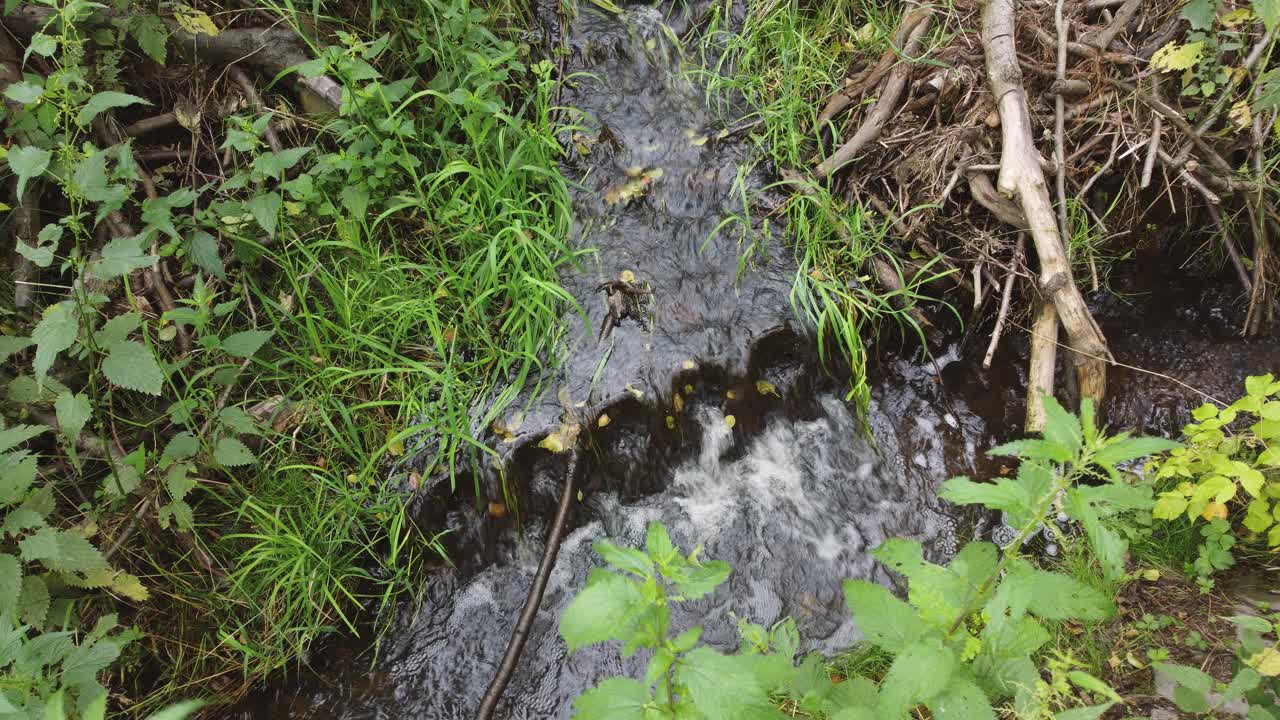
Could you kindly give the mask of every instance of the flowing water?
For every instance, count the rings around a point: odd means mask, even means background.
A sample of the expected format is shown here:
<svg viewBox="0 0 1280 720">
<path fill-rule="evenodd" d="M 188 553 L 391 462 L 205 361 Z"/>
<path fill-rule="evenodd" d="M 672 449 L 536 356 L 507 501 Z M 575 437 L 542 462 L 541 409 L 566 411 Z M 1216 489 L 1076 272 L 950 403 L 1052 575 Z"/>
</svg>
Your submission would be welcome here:
<svg viewBox="0 0 1280 720">
<path fill-rule="evenodd" d="M 738 187 L 760 187 L 746 146 L 699 140 L 729 122 L 707 110 L 702 91 L 680 73 L 681 56 L 672 41 L 699 13 L 690 6 L 666 16 L 649 6 L 631 6 L 620 18 L 584 2 L 567 30 L 568 72 L 584 73 L 561 100 L 584 111 L 584 151 L 564 168 L 580 187 L 574 191 L 579 243 L 600 251 L 564 283 L 588 315 L 587 324 L 571 316 L 554 388 L 529 405 L 510 442 L 498 443 L 511 471 L 505 478 L 485 476 L 481 493 L 491 499 L 511 491 L 512 511 L 501 521 L 482 511 L 483 503 L 445 500 L 459 569 L 430 574 L 421 607 L 401 606 L 375 657 L 366 646 L 333 641 L 316 654 L 304 675 L 274 684 L 228 713 L 235 718 L 463 718 L 472 716 L 505 648 L 538 562 L 562 481 L 560 461 L 529 442 L 559 424 L 566 399 L 590 419 L 607 410 L 614 422 L 589 436 L 577 503 L 535 625 L 497 716 L 513 718 L 567 718 L 573 698 L 606 676 L 642 673 L 645 656 L 621 660 L 613 643 L 568 654 L 556 631 L 557 619 L 598 561 L 590 544 L 601 537 L 629 547 L 641 544 L 647 522 L 662 521 L 679 545 L 731 563 L 736 570 L 724 589 L 673 612 L 673 627 L 704 624 L 706 641 L 724 650 L 737 646 L 736 617 L 767 624 L 792 616 L 811 650 L 834 653 L 858 638 L 839 589 L 843 578 L 890 579 L 868 553 L 888 536 L 918 538 L 938 561 L 981 528 L 978 517 L 958 516 L 936 499 L 936 487 L 951 474 L 991 475 L 999 470 L 981 451 L 1018 433 L 1026 347 L 1023 336 L 1011 331 L 990 373 L 976 370 L 986 337 L 966 336 L 920 362 L 877 349 L 870 408 L 861 419 L 813 363 L 811 346 L 788 327 L 791 263 L 781 242 L 765 252 L 762 265 L 739 275 L 740 248 L 732 234 L 712 233 L 742 202 Z M 1102 295 L 1095 305 L 1118 358 L 1180 375 L 1227 397 L 1245 375 L 1276 368 L 1276 346 L 1245 343 L 1223 330 L 1238 304 L 1231 293 L 1205 296 L 1167 277 L 1145 275 L 1132 282 L 1135 296 Z M 1113 374 L 1112 422 L 1173 431 L 1200 396 L 1154 375 L 1122 370 Z M 646 317 L 625 320 L 604 340 L 596 339 L 607 310 L 597 286 L 625 269 L 653 289 Z M 612 191 L 655 167 L 664 172 L 631 202 L 610 202 Z M 558 38 L 558 16 L 548 3 L 538 10 Z M 757 392 L 756 380 L 769 380 L 781 397 Z M 1153 348 L 1147 339 L 1162 327 L 1165 345 Z"/>
</svg>

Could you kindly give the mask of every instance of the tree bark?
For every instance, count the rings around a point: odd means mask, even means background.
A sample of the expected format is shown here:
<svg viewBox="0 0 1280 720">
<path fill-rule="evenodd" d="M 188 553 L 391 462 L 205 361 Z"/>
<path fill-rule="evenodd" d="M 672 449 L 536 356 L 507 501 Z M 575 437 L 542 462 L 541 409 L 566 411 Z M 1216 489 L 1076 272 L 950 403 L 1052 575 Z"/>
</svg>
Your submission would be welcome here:
<svg viewBox="0 0 1280 720">
<path fill-rule="evenodd" d="M 1040 263 L 1040 285 L 1042 293 L 1052 303 L 1068 337 L 1078 374 L 1081 394 L 1099 404 L 1105 395 L 1108 347 L 1073 279 L 1033 138 L 1032 127 L 1016 51 L 1013 0 L 987 0 L 982 9 L 982 37 L 985 50 L 988 80 L 1001 120 L 1002 148 L 997 190 L 1016 201 L 1023 211 Z"/>
</svg>

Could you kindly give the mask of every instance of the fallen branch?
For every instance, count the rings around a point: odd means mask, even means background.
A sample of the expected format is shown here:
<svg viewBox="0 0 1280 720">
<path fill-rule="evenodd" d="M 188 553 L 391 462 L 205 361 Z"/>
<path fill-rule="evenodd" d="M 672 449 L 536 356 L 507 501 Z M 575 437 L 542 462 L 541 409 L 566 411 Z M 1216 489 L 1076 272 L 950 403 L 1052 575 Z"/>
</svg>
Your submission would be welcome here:
<svg viewBox="0 0 1280 720">
<path fill-rule="evenodd" d="M 129 137 L 141 137 L 151 133 L 171 127 L 179 123 L 176 112 L 166 112 L 158 115 L 142 119 L 130 124 L 123 129 L 123 134 Z"/>
<path fill-rule="evenodd" d="M 1052 396 L 1056 363 L 1058 324 L 1057 312 L 1053 303 L 1043 299 L 1039 304 L 1038 312 L 1030 334 L 1030 357 L 1027 390 L 1025 424 L 1024 429 L 1029 434 L 1041 431 L 1045 424 L 1046 417 L 1043 401 L 1045 397 Z"/>
<path fill-rule="evenodd" d="M 1151 181 L 1155 163 L 1160 148 L 1162 128 L 1162 116 L 1156 115 L 1153 120 L 1152 132 L 1142 170 L 1140 182 L 1140 188 L 1145 189 L 1149 186 Z"/>
<path fill-rule="evenodd" d="M 476 720 L 488 720 L 492 715 L 516 667 L 539 607 L 560 546 L 570 507 L 581 453 L 576 447 L 570 452 L 559 504 L 538 569 L 529 590 L 525 603 L 496 673 L 485 693 L 476 716 Z"/>
<path fill-rule="evenodd" d="M 1013 286 L 1025 247 L 1025 233 L 1019 232 L 1011 267 L 1006 276 L 1000 305 L 996 321 L 983 362 L 983 369 L 989 369 L 999 342 L 1010 309 Z"/>
<path fill-rule="evenodd" d="M 243 63 L 268 76 L 274 77 L 311 59 L 293 30 L 275 26 L 264 28 L 227 28 L 214 35 L 188 33 L 174 21 L 166 21 L 170 33 L 168 41 L 168 49 L 184 62 L 198 60 L 225 65 Z M 36 5 L 20 5 L 5 16 L 3 23 L 13 31 L 28 34 L 38 32 L 57 16 L 54 10 Z M 342 107 L 342 86 L 327 76 L 305 78 L 298 76 L 296 82 L 318 96 L 335 111 Z M 124 19 L 126 15 L 99 10 L 83 20 L 86 27 L 110 25 L 113 20 Z"/>
<path fill-rule="evenodd" d="M 1129 25 L 1141 4 L 1140 0 L 1125 0 L 1110 23 L 1104 27 L 1089 33 L 1081 38 L 1084 43 L 1092 46 L 1101 51 L 1107 51 L 1115 37 Z"/>
<path fill-rule="evenodd" d="M 239 85 L 249 104 L 255 111 L 262 112 L 264 108 L 261 98 L 252 82 L 244 72 L 233 64 L 228 69 L 229 76 Z M 264 134 L 267 141 L 273 152 L 278 154 L 284 151 L 284 147 L 272 122 L 268 122 Z"/>
<path fill-rule="evenodd" d="M 1056 311 L 1068 335 L 1070 347 L 1076 351 L 1075 361 L 1082 396 L 1099 404 L 1105 395 L 1107 345 L 1076 286 L 1057 225 L 1033 138 L 1031 122 L 1016 53 L 1013 0 L 988 0 L 982 10 L 982 37 L 986 55 L 988 81 L 1000 114 L 1002 137 L 1001 167 L 997 183 L 998 192 L 1017 200 L 1027 221 L 1040 263 L 1041 289 Z"/>
<path fill-rule="evenodd" d="M 853 137 L 817 166 L 814 174 L 819 179 L 826 178 L 849 162 L 869 143 L 878 138 L 885 124 L 894 113 L 896 105 L 905 86 L 912 67 L 911 63 L 919 53 L 922 38 L 929 28 L 933 10 L 926 8 L 920 11 L 920 19 L 911 30 L 903 49 L 904 60 L 894 67 L 885 82 L 884 88 L 876 104 Z"/>
<path fill-rule="evenodd" d="M 817 127 L 821 128 L 831 121 L 853 103 L 855 99 L 877 86 L 893 65 L 897 55 L 897 48 L 902 47 L 915 27 L 928 14 L 918 10 L 907 14 L 903 18 L 895 34 L 894 47 L 887 48 L 882 54 L 876 65 L 866 71 L 833 95 L 818 116 Z"/>
</svg>

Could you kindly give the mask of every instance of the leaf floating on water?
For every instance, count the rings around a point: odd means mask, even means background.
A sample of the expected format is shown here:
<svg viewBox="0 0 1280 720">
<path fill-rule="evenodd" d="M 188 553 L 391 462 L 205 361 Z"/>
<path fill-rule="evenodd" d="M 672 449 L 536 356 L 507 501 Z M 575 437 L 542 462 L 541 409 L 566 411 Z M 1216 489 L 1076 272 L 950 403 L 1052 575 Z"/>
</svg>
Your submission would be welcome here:
<svg viewBox="0 0 1280 720">
<path fill-rule="evenodd" d="M 726 415 L 724 419 L 725 424 L 727 428 L 731 430 L 735 427 L 736 423 L 736 419 L 734 415 Z"/>
<path fill-rule="evenodd" d="M 538 446 L 554 453 L 560 453 L 575 446 L 577 437 L 581 427 L 576 424 L 562 424 L 558 430 L 547 435 L 539 442 Z"/>
<path fill-rule="evenodd" d="M 640 167 L 632 167 L 626 171 L 629 179 L 608 189 L 604 197 L 606 203 L 610 205 L 625 205 L 646 194 L 653 183 L 663 175 L 663 170 L 659 168 L 648 169 Z"/>
<path fill-rule="evenodd" d="M 693 370 L 697 367 L 695 362 L 691 360 L 684 360 L 681 367 L 685 370 Z"/>
<path fill-rule="evenodd" d="M 683 399 L 679 394 L 675 394 L 672 399 L 674 412 L 678 414 L 682 412 L 684 408 L 684 404 Z"/>
<path fill-rule="evenodd" d="M 675 421 L 674 416 L 668 415 L 665 419 L 668 430 L 673 430 L 675 427 Z"/>
<path fill-rule="evenodd" d="M 505 517 L 507 511 L 504 503 L 500 501 L 490 501 L 488 504 L 488 513 L 490 517 L 497 518 Z"/>
<path fill-rule="evenodd" d="M 597 422 L 598 427 L 603 428 L 607 427 L 611 423 L 610 417 L 606 414 L 601 414 L 598 419 Z"/>
<path fill-rule="evenodd" d="M 584 495 L 581 489 L 579 489 L 576 496 L 578 501 L 578 502 L 582 502 L 584 498 Z"/>
<path fill-rule="evenodd" d="M 769 382 L 764 380 L 756 381 L 756 388 L 759 394 L 763 396 L 771 396 L 780 397 L 780 395 L 776 388 L 776 386 Z"/>
<path fill-rule="evenodd" d="M 625 389 L 630 393 L 638 400 L 643 399 L 645 394 L 644 392 L 636 388 L 631 384 L 626 384 Z"/>
<path fill-rule="evenodd" d="M 693 386 L 689 384 L 685 384 L 683 388 L 684 395 L 691 395 L 694 390 Z"/>
<path fill-rule="evenodd" d="M 628 269 L 622 271 L 619 276 L 619 280 L 624 283 L 631 284 L 635 282 L 636 278 L 634 272 Z"/>
<path fill-rule="evenodd" d="M 738 397 L 736 391 L 732 390 L 728 390 L 725 394 L 727 399 L 734 400 Z"/>
</svg>

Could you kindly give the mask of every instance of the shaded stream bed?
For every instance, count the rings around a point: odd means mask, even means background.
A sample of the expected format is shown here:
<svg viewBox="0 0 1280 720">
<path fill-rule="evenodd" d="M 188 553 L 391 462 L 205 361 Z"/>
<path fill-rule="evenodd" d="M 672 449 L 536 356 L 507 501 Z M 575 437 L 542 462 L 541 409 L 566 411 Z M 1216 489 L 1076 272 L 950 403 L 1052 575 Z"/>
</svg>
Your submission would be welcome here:
<svg viewBox="0 0 1280 720">
<path fill-rule="evenodd" d="M 619 18 L 585 4 L 564 38 L 572 51 L 568 71 L 589 73 L 566 91 L 563 102 L 583 110 L 592 151 L 570 163 L 579 245 L 599 250 L 563 281 L 588 317 L 570 316 L 552 391 L 522 402 L 523 418 L 507 442 L 495 441 L 509 472 L 482 476 L 479 498 L 434 489 L 431 521 L 449 526 L 457 567 L 428 575 L 421 606 L 401 605 L 375 654 L 366 642 L 336 638 L 315 649 L 306 669 L 283 677 L 226 712 L 228 718 L 467 718 L 473 715 L 501 656 L 539 560 L 562 482 L 563 458 L 536 447 L 536 440 L 560 423 L 566 396 L 589 421 L 578 502 L 523 657 L 496 715 L 505 718 L 568 718 L 572 699 L 607 676 L 643 674 L 645 652 L 622 660 L 614 643 L 568 654 L 555 629 L 560 615 L 598 561 L 590 544 L 601 537 L 626 546 L 641 545 L 647 522 L 662 521 L 678 545 L 730 563 L 735 572 L 718 592 L 673 611 L 673 629 L 703 624 L 705 641 L 725 651 L 737 647 L 736 617 L 767 624 L 793 616 L 808 650 L 831 654 L 859 639 L 840 592 L 844 578 L 892 582 L 868 552 L 889 536 L 918 539 L 937 562 L 986 528 L 982 518 L 953 509 L 935 497 L 940 482 L 955 474 L 989 477 L 1003 469 L 983 451 L 1021 433 L 1027 348 L 1016 317 L 990 371 L 980 369 L 990 323 L 937 339 L 927 356 L 889 331 L 870 349 L 871 402 L 864 415 L 844 400 L 839 372 L 823 372 L 805 332 L 794 327 L 788 297 L 794 267 L 784 243 L 773 243 L 757 267 L 739 273 L 740 246 L 730 234 L 713 231 L 742 206 L 740 187 L 762 187 L 744 144 L 693 141 L 726 124 L 682 74 L 670 37 L 681 34 L 698 11 L 693 5 L 667 17 L 650 7 L 634 6 Z M 1243 340 L 1234 332 L 1244 309 L 1236 286 L 1156 259 L 1171 254 L 1172 232 L 1148 239 L 1149 252 L 1111 276 L 1111 290 L 1092 294 L 1091 303 L 1119 362 L 1155 372 L 1113 368 L 1106 417 L 1110 425 L 1173 435 L 1206 394 L 1229 402 L 1247 375 L 1280 370 L 1280 344 Z M 625 269 L 655 291 L 644 317 L 627 319 L 599 340 L 607 308 L 597 287 Z M 634 178 L 637 168 L 664 171 L 631 203 L 609 203 L 610 192 Z M 492 514 L 487 503 L 499 500 L 507 511 Z M 547 4 L 542 22 L 557 27 Z"/>
</svg>

